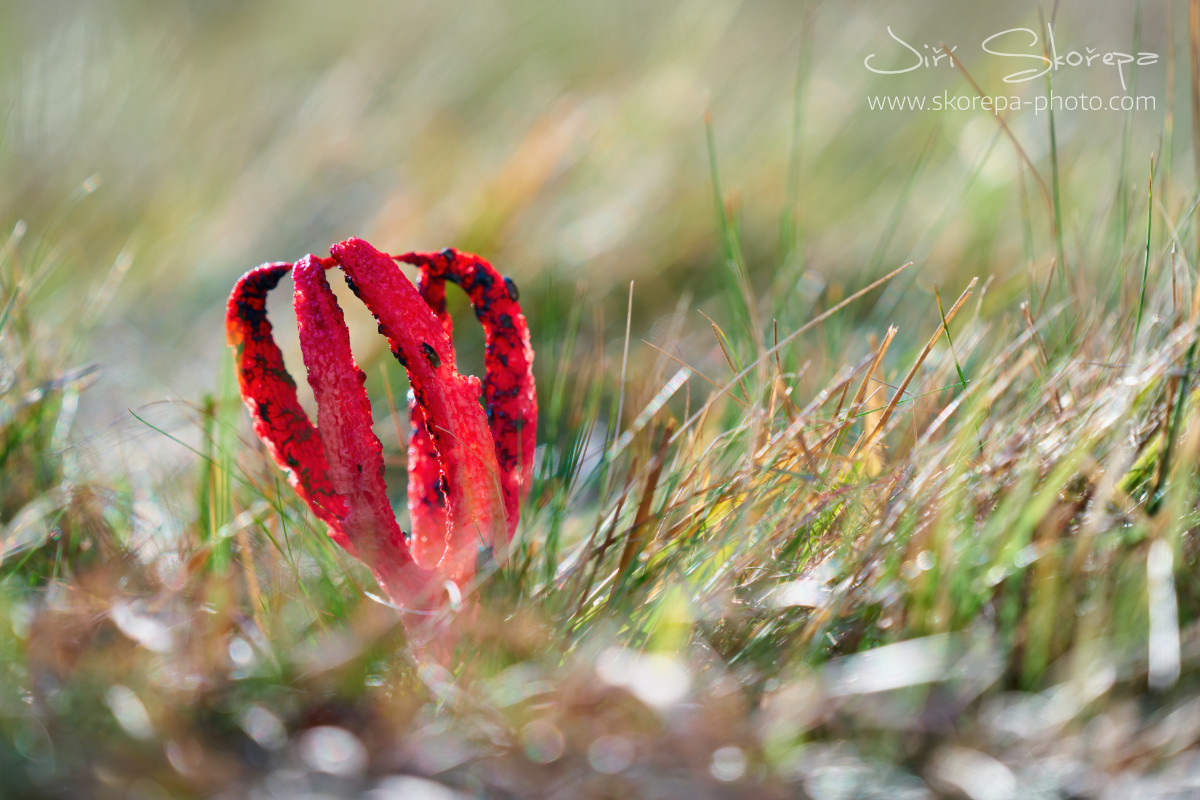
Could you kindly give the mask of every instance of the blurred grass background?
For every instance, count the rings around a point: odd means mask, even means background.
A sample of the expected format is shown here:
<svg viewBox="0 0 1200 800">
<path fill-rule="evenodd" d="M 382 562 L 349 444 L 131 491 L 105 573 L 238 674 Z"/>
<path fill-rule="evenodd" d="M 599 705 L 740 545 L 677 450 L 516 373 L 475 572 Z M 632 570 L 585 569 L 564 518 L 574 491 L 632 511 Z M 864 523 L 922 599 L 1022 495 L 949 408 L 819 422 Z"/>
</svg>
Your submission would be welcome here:
<svg viewBox="0 0 1200 800">
<path fill-rule="evenodd" d="M 868 94 L 972 94 L 951 66 L 881 77 L 862 66 L 867 53 L 899 58 L 886 26 L 919 45 L 949 42 L 987 94 L 1009 94 L 1008 65 L 979 53 L 979 40 L 1013 26 L 1041 29 L 1039 9 L 938 3 L 431 3 L 129 2 L 0 5 L 0 230 L 6 231 L 0 335 L 3 654 L 1 795 L 200 796 L 216 794 L 436 797 L 449 786 L 468 796 L 1114 796 L 1164 796 L 1196 786 L 1196 529 L 1193 414 L 1196 230 L 1187 3 L 1061 3 L 1052 13 L 1060 46 L 1160 53 L 1128 92 L 1157 98 L 1154 111 L 1056 114 L 1006 118 L 1035 175 L 989 114 L 868 111 Z M 236 277 L 261 261 L 292 260 L 355 234 L 393 252 L 451 245 L 480 253 L 518 281 L 535 340 L 544 448 L 519 558 L 483 588 L 486 614 L 467 623 L 456 672 L 406 655 L 395 615 L 363 599 L 371 580 L 333 548 L 254 447 L 229 372 L 222 305 Z M 403 497 L 403 465 L 381 388 L 404 389 L 365 312 L 344 303 L 388 455 L 394 501 Z M 773 344 L 901 264 L 914 266 L 801 336 L 688 425 L 713 390 Z M 1119 93 L 1115 72 L 1102 68 L 1054 73 L 1055 92 Z M 911 366 L 915 380 L 881 441 L 865 439 Z M 286 296 L 270 309 L 295 374 L 301 369 Z M 656 415 L 636 421 L 680 366 L 695 371 Z M 459 325 L 465 364 L 479 364 L 482 336 Z M 980 279 L 948 332 L 938 325 L 973 278 Z"/>
<path fill-rule="evenodd" d="M 449 244 L 487 254 L 534 294 L 567 303 L 583 283 L 589 303 L 608 303 L 608 335 L 620 334 L 626 284 L 637 279 L 635 323 L 646 332 L 688 291 L 704 299 L 724 286 L 702 119 L 711 110 L 716 151 L 756 291 L 782 290 L 803 268 L 843 289 L 910 259 L 919 263 L 923 297 L 934 284 L 994 273 L 1008 285 L 998 303 L 1019 296 L 1029 269 L 1044 274 L 1045 224 L 1023 236 L 1021 191 L 1014 152 L 988 115 L 869 112 L 866 93 L 964 91 L 963 78 L 945 67 L 911 76 L 874 76 L 861 65 L 867 52 L 890 54 L 886 23 L 917 41 L 960 43 L 964 60 L 990 92 L 1002 93 L 1000 59 L 981 60 L 976 45 L 987 31 L 1037 23 L 1036 11 L 871 4 L 854 11 L 825 5 L 706 3 L 681 5 L 485 3 L 457 9 L 389 4 L 112 3 L 10 4 L 3 9 L 5 122 L 0 220 L 26 231 L 22 253 L 47 256 L 31 292 L 50 320 L 95 319 L 91 347 L 120 391 L 91 393 L 111 400 L 91 421 L 166 395 L 192 398 L 211 387 L 221 358 L 220 302 L 236 276 L 253 264 L 318 251 L 354 232 L 393 249 L 433 249 Z M 1063 115 L 1058 121 L 1066 241 L 1080 251 L 1072 268 L 1095 269 L 1089 248 L 1112 243 L 1093 234 L 1142 183 L 1149 153 L 1159 147 L 1171 110 L 1163 89 L 1172 64 L 1141 71 L 1141 88 L 1161 101 L 1155 113 Z M 1124 3 L 1110 3 L 1104 12 L 1063 7 L 1060 38 L 1105 49 L 1129 49 L 1135 15 Z M 1168 24 L 1182 9 L 1152 3 L 1143 14 L 1144 47 L 1165 54 Z M 1011 122 L 1036 164 L 1047 167 L 1046 119 L 1023 114 Z M 1109 70 L 1063 75 L 1059 89 L 1117 90 Z"/>
</svg>

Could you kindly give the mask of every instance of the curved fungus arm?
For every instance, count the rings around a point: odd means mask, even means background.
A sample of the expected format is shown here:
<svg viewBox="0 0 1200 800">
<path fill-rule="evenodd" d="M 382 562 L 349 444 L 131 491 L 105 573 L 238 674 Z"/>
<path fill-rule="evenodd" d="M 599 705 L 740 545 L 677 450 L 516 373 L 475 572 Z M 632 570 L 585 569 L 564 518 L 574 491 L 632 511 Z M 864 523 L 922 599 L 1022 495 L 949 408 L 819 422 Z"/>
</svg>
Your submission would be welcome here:
<svg viewBox="0 0 1200 800">
<path fill-rule="evenodd" d="M 422 406 L 417 402 L 415 394 L 410 394 L 408 404 L 411 428 L 408 447 L 408 479 L 407 496 L 412 528 L 411 544 L 414 557 L 423 567 L 434 568 L 442 559 L 446 551 L 447 511 L 446 484 L 436 446 L 428 428 L 429 424 Z"/>
<path fill-rule="evenodd" d="M 486 260 L 478 256 L 449 248 L 436 253 L 412 252 L 394 256 L 396 260 L 418 266 L 421 270 L 418 285 L 421 295 L 442 322 L 447 336 L 452 335 L 452 323 L 445 306 L 445 281 L 454 282 L 466 292 L 485 333 L 485 374 L 483 385 L 488 421 L 496 452 L 505 502 L 509 538 L 515 533 L 522 505 L 531 485 L 538 410 L 532 366 L 533 354 L 527 322 L 520 307 L 517 287 L 511 279 L 503 276 Z M 415 449 L 419 455 L 428 446 L 414 413 L 414 429 L 410 444 L 410 460 Z M 427 497 L 440 476 L 422 474 L 419 488 Z M 414 490 L 410 482 L 410 498 Z"/>
<path fill-rule="evenodd" d="M 328 467 L 319 434 L 299 403 L 294 380 L 285 367 L 282 354 L 272 335 L 272 327 L 266 317 L 266 295 L 293 266 L 287 263 L 269 263 L 250 270 L 236 284 L 227 303 L 226 321 L 227 341 L 234 348 L 236 370 L 241 396 L 251 416 L 254 430 L 277 465 L 287 473 L 289 483 L 319 519 L 329 526 L 331 538 L 344 548 L 348 543 L 340 521 L 347 511 L 345 499 L 334 488 L 328 477 Z"/>
<path fill-rule="evenodd" d="M 408 484 L 407 493 L 413 536 L 414 555 L 420 563 L 438 564 L 445 551 L 445 533 L 447 529 L 447 511 L 446 484 L 439 459 L 437 447 L 429 430 L 425 411 L 411 391 L 407 400 L 411 426 L 408 448 Z M 418 277 L 417 288 L 419 294 L 440 322 L 452 348 L 453 319 L 446 311 L 446 300 L 444 282 L 431 284 L 422 272 Z"/>
<path fill-rule="evenodd" d="M 325 265 L 310 254 L 296 263 L 293 274 L 295 285 L 294 299 L 302 355 L 317 405 L 318 430 L 323 444 L 329 479 L 335 490 L 346 499 L 347 512 L 341 520 L 349 551 L 369 566 L 393 601 L 419 607 L 429 600 L 430 582 L 415 563 L 388 501 L 381 442 L 374 433 L 370 402 L 364 387 L 365 376 L 354 360 L 342 310 L 325 277 Z"/>
<path fill-rule="evenodd" d="M 506 511 L 495 450 L 483 409 L 479 404 L 480 386 L 478 379 L 457 373 L 453 348 L 440 321 L 391 258 L 360 239 L 353 238 L 334 246 L 330 251 L 347 276 L 349 286 L 374 315 L 395 356 L 407 370 L 415 400 L 424 409 L 426 428 L 437 450 L 443 475 L 450 522 L 444 536 L 445 548 L 438 571 L 461 586 L 473 577 L 479 550 L 507 543 Z M 430 541 L 417 546 L 435 551 L 437 545 Z"/>
</svg>

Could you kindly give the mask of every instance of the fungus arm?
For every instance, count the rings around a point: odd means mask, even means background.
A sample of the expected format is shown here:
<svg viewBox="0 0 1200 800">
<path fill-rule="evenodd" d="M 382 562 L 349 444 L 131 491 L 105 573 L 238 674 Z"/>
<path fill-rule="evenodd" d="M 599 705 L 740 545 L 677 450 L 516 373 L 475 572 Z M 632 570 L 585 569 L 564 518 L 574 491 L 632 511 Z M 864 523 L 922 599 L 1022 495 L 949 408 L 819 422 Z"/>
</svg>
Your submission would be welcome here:
<svg viewBox="0 0 1200 800">
<path fill-rule="evenodd" d="M 227 303 L 226 324 L 227 340 L 234 349 L 236 370 L 241 395 L 252 419 L 254 431 L 265 444 L 272 458 L 287 474 L 289 483 L 317 516 L 329 526 L 331 536 L 339 545 L 346 546 L 347 541 L 341 527 L 341 518 L 346 512 L 345 500 L 334 488 L 327 476 L 328 468 L 319 434 L 299 403 L 294 380 L 285 367 L 282 354 L 272 335 L 272 327 L 266 317 L 266 295 L 292 267 L 286 263 L 268 263 L 249 271 L 236 284 Z"/>
<path fill-rule="evenodd" d="M 331 252 L 346 273 L 350 287 L 375 316 L 396 357 L 407 370 L 416 402 L 423 408 L 429 433 L 437 451 L 445 480 L 450 522 L 445 537 L 446 549 L 438 568 L 441 574 L 461 585 L 473 578 L 478 550 L 507 543 L 505 506 L 494 447 L 483 410 L 479 403 L 480 385 L 477 378 L 460 376 L 455 367 L 454 351 L 439 320 L 391 258 L 360 239 L 351 239 L 334 246 Z"/>
<path fill-rule="evenodd" d="M 310 254 L 296 263 L 294 270 L 295 292 L 294 300 L 302 353 L 317 405 L 318 424 L 331 484 L 346 500 L 347 512 L 340 523 L 348 542 L 347 549 L 367 564 L 395 603 L 418 607 L 431 600 L 429 582 L 414 562 L 388 501 L 381 444 L 373 431 L 370 403 L 364 387 L 365 376 L 354 361 L 342 310 L 325 277 L 325 265 Z"/>
<path fill-rule="evenodd" d="M 475 255 L 448 248 L 438 253 L 413 252 L 395 256 L 397 260 L 421 267 L 419 285 L 422 295 L 442 321 L 448 336 L 453 329 L 445 309 L 445 281 L 452 281 L 466 292 L 485 333 L 485 373 L 483 385 L 488 421 L 496 452 L 505 502 L 509 538 L 515 533 L 522 505 L 531 485 L 538 410 L 535 384 L 532 370 L 533 354 L 528 325 L 519 304 L 519 296 L 515 283 L 502 275 L 486 260 Z M 409 452 L 417 445 L 418 428 Z"/>
</svg>

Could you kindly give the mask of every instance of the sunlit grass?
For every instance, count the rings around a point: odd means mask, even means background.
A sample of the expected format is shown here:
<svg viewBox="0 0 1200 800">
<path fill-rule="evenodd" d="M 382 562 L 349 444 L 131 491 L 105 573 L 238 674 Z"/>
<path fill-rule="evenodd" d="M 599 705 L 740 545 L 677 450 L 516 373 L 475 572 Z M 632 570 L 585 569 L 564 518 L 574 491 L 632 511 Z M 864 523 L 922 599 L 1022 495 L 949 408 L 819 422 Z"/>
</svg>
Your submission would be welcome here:
<svg viewBox="0 0 1200 800">
<path fill-rule="evenodd" d="M 850 298 L 796 338 L 776 329 L 779 310 L 745 290 L 731 324 L 710 326 L 717 359 L 703 369 L 674 357 L 685 323 L 653 343 L 657 368 L 621 379 L 625 358 L 584 350 L 582 304 L 548 309 L 538 320 L 549 342 L 540 353 L 546 440 L 517 553 L 479 589 L 479 611 L 455 622 L 443 643 L 409 649 L 396 613 L 372 600 L 370 576 L 330 544 L 250 437 L 228 371 L 194 413 L 198 447 L 156 430 L 193 454 L 190 513 L 170 521 L 138 520 L 156 501 L 131 495 L 114 476 L 69 476 L 68 411 L 76 385 L 35 350 L 34 323 L 16 302 L 6 320 L 12 375 L 4 391 L 6 537 L 2 579 L 10 774 L 24 776 L 16 791 L 97 781 L 119 788 L 139 776 L 170 792 L 205 792 L 233 779 L 253 783 L 288 764 L 341 775 L 344 789 L 382 771 L 417 772 L 464 787 L 497 779 L 481 763 L 509 763 L 520 786 L 540 786 L 544 760 L 586 792 L 682 770 L 688 781 L 732 780 L 768 787 L 821 775 L 813 756 L 831 743 L 866 785 L 897 786 L 920 779 L 942 788 L 972 779 L 956 759 L 996 759 L 1019 786 L 1033 780 L 1010 749 L 1018 741 L 1056 759 L 1087 743 L 1097 720 L 1148 741 L 1128 756 L 1147 768 L 1184 747 L 1174 723 L 1194 689 L 1197 595 L 1186 577 L 1194 566 L 1197 482 L 1191 377 L 1196 327 L 1193 279 L 1177 271 L 1175 291 L 1130 292 L 1130 305 L 1068 328 L 1050 323 L 1064 305 L 984 314 L 986 284 L 972 281 L 904 315 L 916 335 L 866 329 L 866 349 L 847 331 L 847 360 L 827 350 L 819 383 L 804 343 L 866 301 Z M 352 735 L 347 763 L 323 763 L 311 737 Z M 444 764 L 421 748 L 431 732 L 461 755 Z M 1151 704 L 1131 718 L 1121 702 L 1150 690 Z M 595 768 L 606 746 L 619 767 L 620 779 Z M 726 257 L 738 261 L 735 223 L 725 221 Z M 1119 339 L 1142 310 L 1142 335 Z M 881 280 L 885 297 L 907 272 Z"/>
</svg>

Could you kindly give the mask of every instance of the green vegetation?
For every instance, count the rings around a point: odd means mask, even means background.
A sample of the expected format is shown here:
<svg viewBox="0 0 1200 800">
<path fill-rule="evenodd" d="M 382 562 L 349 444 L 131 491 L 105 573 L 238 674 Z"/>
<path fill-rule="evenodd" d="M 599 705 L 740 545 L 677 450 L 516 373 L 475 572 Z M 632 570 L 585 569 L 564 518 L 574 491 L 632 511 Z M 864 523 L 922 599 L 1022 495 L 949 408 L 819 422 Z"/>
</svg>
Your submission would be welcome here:
<svg viewBox="0 0 1200 800">
<path fill-rule="evenodd" d="M 448 797 L 1013 797 L 1181 796 L 1200 779 L 1200 385 L 1200 230 L 1196 210 L 1186 3 L 1119 18 L 1103 41 L 1165 54 L 1126 78 L 1161 102 L 1156 112 L 1007 115 L 868 111 L 864 92 L 973 90 L 954 68 L 902 84 L 877 82 L 861 66 L 889 22 L 835 8 L 752 7 L 646 11 L 638 4 L 480 7 L 475 15 L 370 3 L 335 13 L 323 5 L 129 2 L 48 19 L 33 5 L 0 9 L 7 116 L 0 148 L 0 364 L 0 797 Z M 380 601 L 369 573 L 332 544 L 249 432 L 220 330 L 224 293 L 255 262 L 295 257 L 355 233 L 395 251 L 452 245 L 479 252 L 516 277 L 534 335 L 543 445 L 515 556 L 478 587 L 479 604 L 430 643 Z M 395 506 L 404 509 L 403 374 L 346 303 L 358 358 L 368 373 Z M 1039 22 L 995 12 L 962 22 L 960 37 Z M 1000 70 L 958 52 L 984 91 L 1000 91 Z M 465 317 L 457 332 L 467 368 L 480 360 L 481 340 Z M 931 3 L 904 30 L 930 30 L 954 6 Z M 1057 21 L 1064 38 L 1084 29 L 1079 8 Z"/>
</svg>

